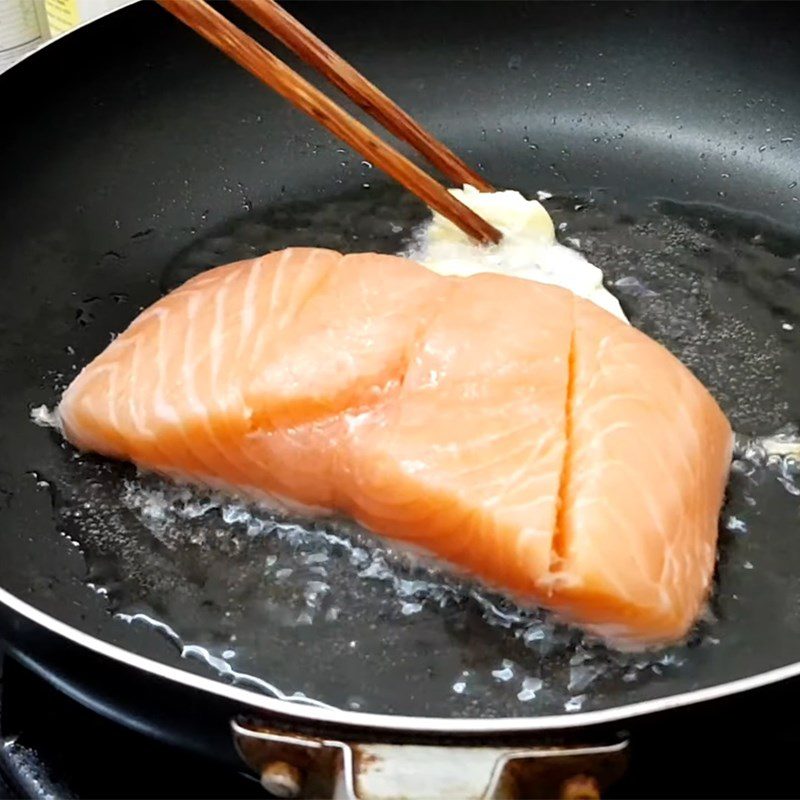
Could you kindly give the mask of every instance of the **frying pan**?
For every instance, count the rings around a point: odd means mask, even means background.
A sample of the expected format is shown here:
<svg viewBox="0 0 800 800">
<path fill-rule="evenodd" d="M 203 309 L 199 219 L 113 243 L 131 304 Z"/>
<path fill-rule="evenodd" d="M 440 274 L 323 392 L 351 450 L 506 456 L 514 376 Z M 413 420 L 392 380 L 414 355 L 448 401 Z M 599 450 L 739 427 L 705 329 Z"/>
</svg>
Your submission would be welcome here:
<svg viewBox="0 0 800 800">
<path fill-rule="evenodd" d="M 53 432 L 30 424 L 31 407 L 54 403 L 67 381 L 145 306 L 192 274 L 216 264 L 295 244 L 397 252 L 427 212 L 372 168 L 152 4 L 135 4 L 63 37 L 0 77 L 4 124 L 0 130 L 0 257 L 4 279 L 0 348 L 0 599 L 3 635 L 12 654 L 91 706 L 186 745 L 230 752 L 223 720 L 245 710 L 296 730 L 370 731 L 373 737 L 564 735 L 755 689 L 800 674 L 800 549 L 796 537 L 798 503 L 791 460 L 767 467 L 740 459 L 724 510 L 715 598 L 688 642 L 658 654 L 612 654 L 536 612 L 519 612 L 499 599 L 404 563 L 371 545 L 345 524 L 264 518 L 219 499 L 188 497 L 119 465 L 75 454 Z M 602 267 L 632 320 L 679 355 L 712 389 L 743 438 L 766 434 L 798 419 L 799 317 L 800 60 L 790 4 L 306 3 L 289 9 L 498 186 L 552 193 L 547 203 L 564 239 Z M 264 34 L 237 16 L 237 23 L 295 64 Z"/>
</svg>

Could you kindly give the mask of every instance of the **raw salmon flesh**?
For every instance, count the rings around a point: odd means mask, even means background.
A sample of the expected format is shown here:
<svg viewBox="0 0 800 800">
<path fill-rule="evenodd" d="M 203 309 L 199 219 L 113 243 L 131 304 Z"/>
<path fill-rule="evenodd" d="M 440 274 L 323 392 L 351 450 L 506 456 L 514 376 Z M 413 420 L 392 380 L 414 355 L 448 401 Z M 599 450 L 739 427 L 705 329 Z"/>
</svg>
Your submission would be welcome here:
<svg viewBox="0 0 800 800">
<path fill-rule="evenodd" d="M 731 456 L 732 434 L 728 421 L 705 387 L 666 349 L 614 316 L 558 287 L 495 274 L 445 278 L 405 258 L 372 254 L 346 255 L 324 249 L 294 248 L 203 272 L 147 309 L 72 382 L 58 410 L 65 436 L 79 448 L 125 460 L 170 477 L 310 511 L 345 513 L 379 535 L 422 549 L 515 598 L 542 605 L 619 645 L 647 647 L 686 635 L 707 596 L 714 568 L 718 521 Z"/>
</svg>

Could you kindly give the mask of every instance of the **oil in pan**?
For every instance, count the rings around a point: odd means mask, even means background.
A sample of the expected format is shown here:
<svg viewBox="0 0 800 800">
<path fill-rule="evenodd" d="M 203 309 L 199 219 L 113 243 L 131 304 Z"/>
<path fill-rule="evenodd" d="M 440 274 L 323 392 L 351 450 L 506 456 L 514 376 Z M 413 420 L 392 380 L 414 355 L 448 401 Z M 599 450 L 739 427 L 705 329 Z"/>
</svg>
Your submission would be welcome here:
<svg viewBox="0 0 800 800">
<path fill-rule="evenodd" d="M 776 554 L 763 537 L 776 518 L 795 519 L 799 503 L 791 434 L 784 454 L 762 452 L 759 439 L 796 417 L 800 403 L 785 375 L 800 359 L 794 326 L 800 323 L 800 308 L 791 301 L 800 244 L 784 234 L 710 208 L 696 209 L 655 202 L 628 209 L 600 192 L 586 198 L 553 198 L 547 203 L 562 240 L 601 267 L 631 322 L 672 350 L 715 394 L 741 436 L 723 521 L 720 567 L 712 605 L 686 643 L 652 653 L 626 654 L 611 651 L 540 611 L 520 608 L 487 591 L 410 560 L 342 520 L 285 519 L 222 497 L 168 485 L 125 466 L 65 452 L 58 474 L 45 475 L 60 528 L 86 553 L 88 583 L 107 597 L 110 611 L 131 624 L 152 626 L 171 639 L 185 657 L 202 659 L 218 677 L 283 697 L 365 711 L 424 715 L 484 717 L 571 713 L 659 695 L 659 685 L 695 687 L 704 666 L 743 646 L 732 622 L 778 601 L 783 607 L 800 597 L 800 587 L 774 582 L 774 597 L 753 598 L 752 573 L 769 571 Z M 340 250 L 397 252 L 409 246 L 411 230 L 425 217 L 425 208 L 393 187 L 374 184 L 331 202 L 302 203 L 248 214 L 181 253 L 165 271 L 161 287 L 165 292 L 206 267 L 293 245 L 316 245 Z"/>
</svg>

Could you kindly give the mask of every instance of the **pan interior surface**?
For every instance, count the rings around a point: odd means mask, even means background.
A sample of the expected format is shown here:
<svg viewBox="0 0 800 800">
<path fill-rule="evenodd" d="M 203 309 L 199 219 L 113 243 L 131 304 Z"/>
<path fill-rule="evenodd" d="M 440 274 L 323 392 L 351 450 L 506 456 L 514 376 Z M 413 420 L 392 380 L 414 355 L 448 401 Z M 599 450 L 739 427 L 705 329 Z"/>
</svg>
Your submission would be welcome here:
<svg viewBox="0 0 800 800">
<path fill-rule="evenodd" d="M 679 356 L 716 395 L 742 439 L 724 511 L 716 591 L 708 612 L 686 644 L 638 656 L 611 652 L 537 612 L 523 611 L 490 594 L 411 564 L 346 524 L 274 518 L 228 500 L 168 486 L 119 464 L 77 455 L 51 432 L 29 424 L 30 407 L 53 403 L 69 379 L 147 304 L 201 269 L 294 244 L 395 253 L 407 245 L 424 209 L 153 8 L 133 7 L 55 45 L 8 76 L 12 102 L 31 117 L 31 136 L 2 132 L 11 168 L 0 180 L 6 205 L 1 246 L 9 299 L 0 354 L 8 382 L 0 401 L 0 578 L 4 588 L 72 625 L 137 652 L 255 689 L 355 710 L 441 717 L 531 716 L 603 709 L 711 686 L 800 661 L 800 552 L 794 537 L 800 490 L 792 458 L 767 458 L 745 442 L 798 420 L 800 352 L 800 263 L 795 136 L 800 106 L 782 75 L 798 61 L 790 46 L 771 40 L 776 72 L 759 78 L 726 75 L 728 41 L 776 34 L 745 14 L 684 7 L 584 7 L 593 27 L 566 25 L 556 4 L 506 4 L 503 16 L 478 3 L 462 6 L 471 25 L 453 23 L 440 4 L 413 5 L 415 29 L 385 4 L 350 4 L 373 32 L 390 17 L 398 42 L 381 53 L 363 51 L 359 66 L 501 185 L 555 194 L 547 204 L 563 240 L 601 267 L 632 321 Z M 62 136 L 41 159 L 45 110 L 32 108 L 19 86 L 43 82 L 60 59 L 71 59 L 77 83 L 46 111 L 62 120 Z M 714 91 L 698 85 L 681 99 L 657 69 L 678 70 L 667 42 L 693 23 L 692 65 L 718 75 Z M 163 33 L 115 58 L 108 76 L 97 76 L 79 50 L 80 36 L 102 55 L 98 32 L 124 28 Z M 359 41 L 324 4 L 303 4 L 296 12 L 343 53 L 359 54 Z M 443 53 L 469 81 L 455 97 L 440 66 Z M 643 40 L 652 63 L 634 84 L 630 72 L 644 64 Z M 493 48 L 478 46 L 473 30 L 490 30 Z M 419 58 L 402 70 L 400 64 L 411 41 Z M 446 23 L 452 36 L 443 45 L 430 33 Z"/>
</svg>

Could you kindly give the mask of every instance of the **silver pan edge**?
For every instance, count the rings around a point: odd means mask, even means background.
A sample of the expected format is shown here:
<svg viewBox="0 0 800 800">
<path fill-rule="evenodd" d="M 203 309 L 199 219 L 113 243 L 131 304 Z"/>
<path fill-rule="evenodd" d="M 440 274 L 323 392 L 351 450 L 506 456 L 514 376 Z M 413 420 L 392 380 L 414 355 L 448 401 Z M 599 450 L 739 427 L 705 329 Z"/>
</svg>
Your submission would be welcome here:
<svg viewBox="0 0 800 800">
<path fill-rule="evenodd" d="M 295 720 L 299 723 L 338 726 L 352 730 L 457 735 L 526 733 L 552 731 L 564 731 L 611 724 L 727 697 L 777 683 L 800 675 L 800 661 L 745 678 L 664 698 L 617 706 L 609 709 L 570 714 L 522 718 L 460 719 L 376 714 L 329 708 L 319 708 L 277 699 L 176 668 L 133 653 L 78 630 L 37 609 L 5 590 L 0 588 L 0 604 L 46 631 L 100 656 L 165 681 L 235 702 L 253 711 Z"/>
</svg>

